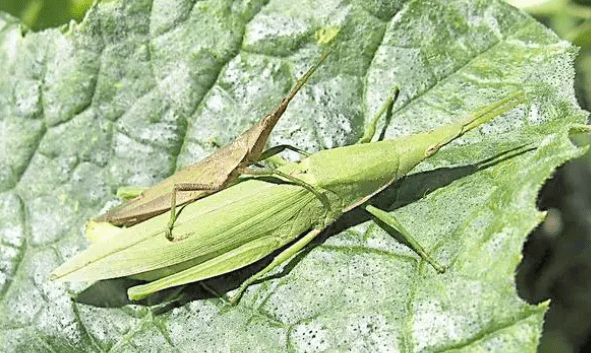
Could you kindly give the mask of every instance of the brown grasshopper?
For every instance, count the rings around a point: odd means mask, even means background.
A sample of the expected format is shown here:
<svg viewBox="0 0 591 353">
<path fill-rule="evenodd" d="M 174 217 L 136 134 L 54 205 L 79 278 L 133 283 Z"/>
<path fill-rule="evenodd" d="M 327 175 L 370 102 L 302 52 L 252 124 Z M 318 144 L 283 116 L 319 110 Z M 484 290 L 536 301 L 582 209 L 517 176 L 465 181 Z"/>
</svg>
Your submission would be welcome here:
<svg viewBox="0 0 591 353">
<path fill-rule="evenodd" d="M 262 118 L 259 122 L 237 137 L 235 141 L 223 147 L 199 162 L 188 166 L 173 175 L 142 192 L 137 197 L 130 199 L 115 207 L 95 219 L 96 222 L 106 222 L 116 225 L 131 226 L 165 212 L 171 209 L 171 216 L 168 230 L 172 229 L 176 216 L 176 206 L 189 203 L 221 190 L 234 183 L 240 174 L 257 174 L 248 166 L 254 163 L 286 149 L 298 150 L 290 146 L 283 145 L 275 147 L 263 152 L 265 144 L 272 130 L 286 109 L 289 103 L 333 49 L 327 49 L 318 60 L 296 83 L 290 92 L 274 109 Z M 172 240 L 169 230 L 166 237 Z"/>
</svg>

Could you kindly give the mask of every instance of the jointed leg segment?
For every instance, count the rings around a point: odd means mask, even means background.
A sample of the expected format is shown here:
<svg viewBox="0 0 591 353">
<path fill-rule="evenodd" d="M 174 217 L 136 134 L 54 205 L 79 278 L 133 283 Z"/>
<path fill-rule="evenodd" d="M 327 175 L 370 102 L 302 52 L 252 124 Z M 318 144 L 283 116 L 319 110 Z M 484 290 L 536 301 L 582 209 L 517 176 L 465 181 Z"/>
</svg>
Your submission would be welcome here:
<svg viewBox="0 0 591 353">
<path fill-rule="evenodd" d="M 278 177 L 286 180 L 300 186 L 313 193 L 322 203 L 327 211 L 328 212 L 331 208 L 326 196 L 324 195 L 313 186 L 297 178 L 285 173 L 275 169 L 262 169 L 258 170 L 249 168 L 247 168 L 240 173 L 246 175 L 261 176 L 265 176 Z"/>
<path fill-rule="evenodd" d="M 411 236 L 397 219 L 389 213 L 379 209 L 371 205 L 368 205 L 364 208 L 375 217 L 386 224 L 394 229 L 401 234 L 411 248 L 426 261 L 430 264 L 440 273 L 445 272 L 445 267 L 441 265 L 428 254 L 415 238 Z"/>
<path fill-rule="evenodd" d="M 166 233 L 165 235 L 168 240 L 173 241 L 174 239 L 172 236 L 172 230 L 174 226 L 174 222 L 176 221 L 176 196 L 177 192 L 182 191 L 198 191 L 196 190 L 210 191 L 214 192 L 220 190 L 222 186 L 216 185 L 207 184 L 191 183 L 178 183 L 180 184 L 175 184 L 171 193 L 171 215 L 167 227 Z"/>
<path fill-rule="evenodd" d="M 237 292 L 230 299 L 231 304 L 234 305 L 238 302 L 247 287 L 284 262 L 297 253 L 313 240 L 323 229 L 313 229 L 295 243 L 276 256 L 270 264 L 262 270 L 252 276 L 242 283 Z"/>
<path fill-rule="evenodd" d="M 377 124 L 382 115 L 390 110 L 397 99 L 399 92 L 399 87 L 393 87 L 393 93 L 389 96 L 380 109 L 376 114 L 370 123 L 367 127 L 365 132 L 363 136 L 356 143 L 366 143 L 370 142 L 375 134 L 376 130 Z"/>
</svg>

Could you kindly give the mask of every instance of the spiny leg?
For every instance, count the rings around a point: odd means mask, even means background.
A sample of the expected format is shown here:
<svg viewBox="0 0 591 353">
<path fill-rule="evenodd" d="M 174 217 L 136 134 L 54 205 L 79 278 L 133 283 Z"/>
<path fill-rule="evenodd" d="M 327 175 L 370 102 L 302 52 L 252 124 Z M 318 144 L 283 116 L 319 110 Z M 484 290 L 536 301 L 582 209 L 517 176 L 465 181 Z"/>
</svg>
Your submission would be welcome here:
<svg viewBox="0 0 591 353">
<path fill-rule="evenodd" d="M 428 254 L 415 238 L 410 235 L 410 234 L 402 225 L 396 218 L 389 213 L 379 209 L 371 205 L 368 205 L 364 208 L 375 217 L 400 233 L 402 237 L 406 240 L 409 246 L 426 261 L 430 264 L 440 273 L 445 272 L 445 267 L 441 265 Z"/>
<path fill-rule="evenodd" d="M 239 301 L 242 295 L 249 285 L 250 285 L 290 258 L 297 253 L 314 239 L 323 229 L 313 229 L 295 243 L 277 255 L 269 265 L 249 278 L 239 287 L 238 292 L 233 295 L 230 299 L 231 304 L 234 305 Z"/>
<path fill-rule="evenodd" d="M 177 192 L 182 191 L 196 191 L 200 190 L 205 191 L 213 191 L 211 192 L 219 191 L 222 187 L 218 185 L 205 184 L 195 183 L 179 183 L 174 185 L 171 194 L 171 213 L 170 217 L 165 234 L 166 238 L 170 241 L 173 241 L 172 230 L 174 226 L 174 222 L 176 221 L 176 196 Z"/>
</svg>

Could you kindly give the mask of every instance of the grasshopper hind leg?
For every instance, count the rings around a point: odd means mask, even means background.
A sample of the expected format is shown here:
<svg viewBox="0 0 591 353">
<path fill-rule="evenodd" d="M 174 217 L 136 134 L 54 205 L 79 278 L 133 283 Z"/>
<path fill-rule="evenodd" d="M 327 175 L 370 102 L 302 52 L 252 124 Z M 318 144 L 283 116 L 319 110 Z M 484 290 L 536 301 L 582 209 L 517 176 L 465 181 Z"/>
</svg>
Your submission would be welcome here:
<svg viewBox="0 0 591 353">
<path fill-rule="evenodd" d="M 234 305 L 238 302 L 247 288 L 272 270 L 286 261 L 301 250 L 315 238 L 323 229 L 313 229 L 299 240 L 277 255 L 269 265 L 249 278 L 240 286 L 238 290 L 230 299 L 230 303 Z"/>
<path fill-rule="evenodd" d="M 440 264 L 428 254 L 415 238 L 410 235 L 410 234 L 395 217 L 390 214 L 371 205 L 368 205 L 364 208 L 377 219 L 398 232 L 407 243 L 408 246 L 417 253 L 420 257 L 431 265 L 438 273 L 445 273 L 446 268 Z"/>
</svg>

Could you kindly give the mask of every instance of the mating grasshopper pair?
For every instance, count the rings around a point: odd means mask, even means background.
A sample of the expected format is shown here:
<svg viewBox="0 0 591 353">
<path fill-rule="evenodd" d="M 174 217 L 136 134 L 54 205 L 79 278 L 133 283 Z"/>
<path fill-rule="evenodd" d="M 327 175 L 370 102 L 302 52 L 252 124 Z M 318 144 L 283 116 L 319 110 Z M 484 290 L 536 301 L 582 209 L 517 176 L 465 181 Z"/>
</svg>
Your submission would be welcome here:
<svg viewBox="0 0 591 353">
<path fill-rule="evenodd" d="M 97 220 L 133 226 L 123 229 L 108 241 L 97 242 L 55 270 L 50 279 L 67 281 L 80 280 L 87 281 L 128 276 L 152 282 L 129 288 L 128 295 L 131 300 L 142 299 L 159 290 L 205 279 L 226 273 L 248 265 L 291 243 L 268 266 L 245 281 L 231 300 L 235 304 L 248 286 L 297 253 L 343 213 L 360 206 L 378 219 L 400 232 L 414 250 L 440 273 L 446 269 L 429 256 L 401 225 L 388 213 L 366 203 L 371 197 L 408 173 L 420 162 L 454 139 L 515 107 L 525 100 L 523 91 L 517 90 L 464 119 L 421 133 L 390 140 L 368 143 L 374 135 L 378 119 L 392 106 L 397 92 L 390 97 L 370 124 L 365 136 L 357 144 L 317 152 L 296 163 L 286 163 L 272 172 L 263 172 L 285 181 L 281 183 L 250 179 L 222 189 L 235 182 L 240 172 L 253 173 L 245 168 L 260 158 L 264 142 L 291 99 L 323 59 L 325 55 L 296 85 L 288 97 L 259 123 L 239 137 L 237 141 L 201 162 L 178 173 L 147 191 L 135 201 L 125 203 Z M 204 175 L 196 182 L 183 184 L 191 175 Z M 188 203 L 177 216 L 174 205 Z M 158 208 L 145 206 L 158 200 Z M 164 214 L 170 207 L 171 215 Z M 249 147 L 240 149 L 238 145 Z"/>
</svg>

